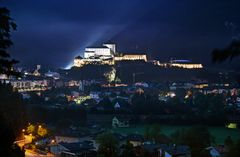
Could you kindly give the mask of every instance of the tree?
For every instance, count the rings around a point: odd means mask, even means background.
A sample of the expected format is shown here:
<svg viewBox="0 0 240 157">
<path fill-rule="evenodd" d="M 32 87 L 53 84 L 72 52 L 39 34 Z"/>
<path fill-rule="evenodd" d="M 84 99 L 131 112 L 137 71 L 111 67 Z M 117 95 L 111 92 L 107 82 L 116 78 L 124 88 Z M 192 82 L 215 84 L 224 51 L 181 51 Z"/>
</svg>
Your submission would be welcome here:
<svg viewBox="0 0 240 157">
<path fill-rule="evenodd" d="M 234 58 L 236 58 L 240 56 L 240 40 L 238 39 L 236 39 L 232 41 L 229 46 L 221 50 L 222 49 L 214 49 L 212 52 L 212 62 L 215 63 L 220 63 L 228 59 L 231 61 Z M 238 80 L 240 79 L 240 75 L 237 75 L 236 78 Z"/>
<path fill-rule="evenodd" d="M 98 153 L 101 154 L 102 154 L 107 157 L 116 157 L 117 155 L 117 150 L 118 142 L 116 138 L 114 138 L 114 136 L 110 133 L 104 133 L 100 135 L 99 135 L 96 140 L 99 145 L 99 149 Z"/>
<path fill-rule="evenodd" d="M 221 50 L 222 49 L 214 49 L 212 52 L 212 61 L 215 63 L 219 63 L 224 61 L 228 59 L 232 60 L 234 58 L 238 56 L 240 56 L 240 41 L 238 40 L 233 40 L 228 47 L 225 48 Z"/>
<path fill-rule="evenodd" d="M 213 125 L 224 124 L 226 121 L 226 105 L 224 100 L 224 96 L 221 94 L 216 94 L 218 95 L 212 94 L 205 95 L 199 93 L 198 95 L 197 93 L 193 101 L 194 103 L 193 107 L 194 106 L 198 109 L 197 111 L 198 117 L 202 119 L 202 120 L 206 120 L 205 124 L 206 123 Z"/>
<path fill-rule="evenodd" d="M 105 110 L 113 110 L 113 106 L 109 98 L 108 97 L 104 97 L 98 104 L 98 106 L 102 106 Z"/>
<path fill-rule="evenodd" d="M 27 127 L 27 133 L 30 134 L 34 134 L 35 132 L 35 126 L 31 124 Z"/>
<path fill-rule="evenodd" d="M 233 141 L 231 137 L 232 136 L 229 136 L 225 139 L 224 144 L 224 145 L 228 146 L 232 146 L 233 145 Z"/>
<path fill-rule="evenodd" d="M 48 132 L 47 129 L 48 128 L 43 128 L 42 126 L 38 126 L 38 129 L 37 134 L 42 137 L 46 136 Z"/>
<path fill-rule="evenodd" d="M 139 114 L 146 113 L 146 109 L 145 111 L 147 105 L 146 104 L 146 98 L 145 94 L 141 93 L 142 94 L 136 93 L 132 96 L 131 101 L 131 102 L 133 106 L 135 112 Z"/>
<path fill-rule="evenodd" d="M 232 140 L 231 136 L 229 136 L 224 140 L 224 144 L 226 148 L 226 151 L 230 151 L 228 150 L 234 145 L 234 141 Z"/>
<path fill-rule="evenodd" d="M 13 91 L 12 87 L 8 84 L 0 84 L 0 127 L 0 152 L 1 156 L 9 157 L 13 157 L 15 156 L 20 157 L 25 155 L 21 152 L 19 148 L 13 145 L 13 144 L 17 137 L 21 132 L 24 125 L 24 107 L 22 99 L 19 93 Z M 3 74 L 8 76 L 13 75 L 19 75 L 13 69 L 13 65 L 17 63 L 17 60 L 10 59 L 10 55 L 7 49 L 13 44 L 11 40 L 11 31 L 16 29 L 16 25 L 13 20 L 10 16 L 8 8 L 1 7 L 0 10 L 0 75 Z"/>
<path fill-rule="evenodd" d="M 171 142 L 171 139 L 167 136 L 165 134 L 161 133 L 161 129 L 159 125 L 157 124 L 156 124 L 146 127 L 144 134 L 144 136 L 146 139 L 155 143 L 168 144 Z"/>
<path fill-rule="evenodd" d="M 240 148 L 239 150 L 240 146 L 240 139 L 238 139 L 237 142 L 230 147 L 228 153 L 227 152 L 227 157 L 239 157 L 240 155 Z"/>
<path fill-rule="evenodd" d="M 11 86 L 7 84 L 0 84 L 0 127 L 0 139 L 1 137 L 0 144 L 0 154 L 6 157 L 10 156 L 14 156 L 14 154 L 18 153 L 19 149 L 17 147 L 13 147 L 13 144 L 16 139 L 20 134 L 25 124 L 25 108 L 20 94 L 16 92 L 13 92 L 13 90 Z"/>
<path fill-rule="evenodd" d="M 22 128 L 25 124 L 25 118 L 26 120 L 25 112 L 25 108 L 21 95 L 17 92 L 13 92 L 11 85 L 7 84 L 0 84 L 0 115 L 6 120 L 8 125 L 13 129 L 15 135 L 18 135 L 19 132 L 21 132 Z"/>
<path fill-rule="evenodd" d="M 206 148 L 210 146 L 214 141 L 213 137 L 212 136 L 208 130 L 207 128 L 203 127 L 199 126 L 201 127 L 193 127 L 188 129 L 184 129 L 179 131 L 179 130 L 174 133 L 171 135 L 173 142 L 175 142 L 177 144 L 185 144 L 189 146 L 191 148 L 192 152 L 192 156 L 199 156 L 200 152 L 204 150 Z"/>
<path fill-rule="evenodd" d="M 132 144 L 129 142 L 127 142 L 126 145 L 123 146 L 123 150 L 121 154 L 121 157 L 135 157 L 136 156 L 134 152 L 134 148 Z"/>
<path fill-rule="evenodd" d="M 105 77 L 108 83 L 111 83 L 115 80 L 116 76 L 116 70 L 113 66 L 111 69 L 111 70 L 105 73 L 104 74 Z"/>
<path fill-rule="evenodd" d="M 11 31 L 16 29 L 17 26 L 9 14 L 10 13 L 8 9 L 4 7 L 2 8 L 0 8 L 0 74 L 5 74 L 9 76 L 12 75 L 18 75 L 18 73 L 14 72 L 13 69 L 13 65 L 19 62 L 15 60 L 14 59 L 10 59 L 10 55 L 7 50 L 13 43 L 12 44 L 11 37 Z"/>
</svg>

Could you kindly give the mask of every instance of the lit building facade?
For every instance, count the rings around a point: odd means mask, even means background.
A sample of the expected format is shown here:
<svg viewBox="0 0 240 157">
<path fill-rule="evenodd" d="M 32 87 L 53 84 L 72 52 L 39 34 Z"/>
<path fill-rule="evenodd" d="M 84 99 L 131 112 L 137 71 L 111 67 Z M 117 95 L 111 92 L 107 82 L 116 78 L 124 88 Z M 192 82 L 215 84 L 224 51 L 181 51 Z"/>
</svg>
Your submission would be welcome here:
<svg viewBox="0 0 240 157">
<path fill-rule="evenodd" d="M 191 64 L 177 63 L 172 63 L 171 65 L 172 67 L 176 67 L 188 69 L 198 69 L 203 68 L 202 64 L 197 64 L 191 63 Z"/>
<path fill-rule="evenodd" d="M 116 45 L 113 43 L 106 43 L 102 45 L 105 46 L 109 48 L 113 53 L 114 55 L 116 52 Z"/>
<path fill-rule="evenodd" d="M 0 74 L 0 80 L 4 80 L 8 79 L 8 76 L 5 74 Z"/>
<path fill-rule="evenodd" d="M 42 79 L 44 80 L 14 80 L 10 81 L 12 86 L 14 90 L 18 90 L 19 92 L 36 91 L 43 91 L 48 89 L 49 88 L 49 84 L 48 80 Z"/>
<path fill-rule="evenodd" d="M 200 63 L 196 63 L 192 62 L 189 60 L 172 60 L 168 63 L 161 63 L 158 61 L 153 64 L 155 64 L 159 66 L 166 67 L 174 67 L 188 69 L 199 69 L 203 68 L 203 65 Z"/>
<path fill-rule="evenodd" d="M 108 49 L 110 48 L 103 46 L 105 47 L 90 48 L 86 48 L 84 54 L 84 58 L 87 58 L 100 56 L 110 58 L 112 57 L 111 50 L 112 49 Z"/>
<path fill-rule="evenodd" d="M 105 43 L 107 44 L 103 44 L 103 46 L 97 47 L 89 47 L 85 48 L 84 57 L 85 58 L 98 57 L 102 57 L 100 58 L 105 59 L 112 58 L 116 52 L 116 45 L 112 43 Z"/>
<path fill-rule="evenodd" d="M 80 56 L 78 56 L 74 58 L 74 61 L 73 66 L 77 67 L 81 67 L 85 64 L 82 57 Z"/>
<path fill-rule="evenodd" d="M 145 54 L 125 54 L 121 56 L 115 56 L 114 59 L 116 61 L 133 60 L 131 61 L 138 60 L 145 60 L 143 61 L 147 62 L 147 55 Z"/>
<path fill-rule="evenodd" d="M 170 62 L 170 66 L 175 67 L 190 69 L 198 69 L 203 68 L 203 65 L 199 63 L 194 63 L 189 60 L 171 60 Z"/>
<path fill-rule="evenodd" d="M 114 61 L 111 57 L 111 59 L 102 59 L 98 58 L 97 60 L 97 58 L 89 59 L 91 58 L 85 59 L 76 58 L 75 57 L 73 66 L 76 67 L 83 67 L 84 65 L 91 64 L 95 64 L 100 65 L 98 64 L 105 65 L 114 65 Z"/>
</svg>

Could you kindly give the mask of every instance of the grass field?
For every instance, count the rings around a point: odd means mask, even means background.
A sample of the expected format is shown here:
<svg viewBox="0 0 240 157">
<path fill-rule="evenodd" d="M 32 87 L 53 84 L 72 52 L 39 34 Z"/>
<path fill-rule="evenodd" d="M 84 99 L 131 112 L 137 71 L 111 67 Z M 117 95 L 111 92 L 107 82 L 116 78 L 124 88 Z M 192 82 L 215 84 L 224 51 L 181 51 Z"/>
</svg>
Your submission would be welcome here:
<svg viewBox="0 0 240 157">
<path fill-rule="evenodd" d="M 208 127 L 208 128 L 211 133 L 215 138 L 215 142 L 218 144 L 223 144 L 226 137 L 231 136 L 232 139 L 235 140 L 240 139 L 240 130 L 238 129 L 230 129 L 222 127 Z M 132 126 L 128 128 L 116 128 L 111 130 L 118 133 L 128 134 L 135 133 L 144 134 L 144 133 L 146 126 L 142 125 L 138 125 L 136 126 Z M 178 126 L 164 125 L 159 127 L 161 127 L 162 134 L 163 133 L 168 136 L 170 135 L 175 131 L 179 129 L 182 129 L 192 127 L 190 126 Z"/>
</svg>

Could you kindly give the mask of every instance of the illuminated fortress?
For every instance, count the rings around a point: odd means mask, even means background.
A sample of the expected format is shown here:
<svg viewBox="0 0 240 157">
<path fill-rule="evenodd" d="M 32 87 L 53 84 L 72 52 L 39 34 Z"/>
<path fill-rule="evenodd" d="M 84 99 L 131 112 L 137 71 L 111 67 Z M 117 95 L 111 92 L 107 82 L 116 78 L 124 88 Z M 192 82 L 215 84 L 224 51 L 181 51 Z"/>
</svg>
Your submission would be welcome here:
<svg viewBox="0 0 240 157">
<path fill-rule="evenodd" d="M 133 53 L 120 53 L 116 51 L 116 44 L 112 43 L 106 43 L 101 46 L 97 47 L 89 47 L 85 48 L 84 55 L 83 54 L 84 58 L 80 56 L 75 57 L 73 66 L 76 67 L 81 67 L 88 64 L 107 65 L 114 65 L 116 62 L 121 61 L 141 61 L 148 62 L 147 54 L 143 53 L 137 53 L 139 54 Z M 161 67 L 170 68 L 174 68 L 195 69 L 200 69 L 204 66 L 200 63 L 195 63 L 188 60 L 172 60 L 171 58 L 170 62 L 166 63 L 161 63 L 158 61 L 154 61 L 154 64 L 159 66 Z"/>
<path fill-rule="evenodd" d="M 73 66 L 78 67 L 82 67 L 83 65 L 90 64 L 101 64 L 114 65 L 116 61 L 131 61 L 142 60 L 146 62 L 147 62 L 147 55 L 145 54 L 126 53 L 117 53 L 116 50 L 116 45 L 113 43 L 106 43 L 99 47 L 89 47 L 85 48 L 84 54 L 84 58 L 83 58 L 80 56 L 75 57 Z"/>
</svg>

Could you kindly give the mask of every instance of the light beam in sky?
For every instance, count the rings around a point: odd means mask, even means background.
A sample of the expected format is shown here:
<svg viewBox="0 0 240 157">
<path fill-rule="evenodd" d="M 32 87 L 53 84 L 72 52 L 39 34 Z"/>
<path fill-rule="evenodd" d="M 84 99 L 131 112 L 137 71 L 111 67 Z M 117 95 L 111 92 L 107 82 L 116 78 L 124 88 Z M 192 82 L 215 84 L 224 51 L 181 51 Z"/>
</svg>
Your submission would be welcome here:
<svg viewBox="0 0 240 157">
<path fill-rule="evenodd" d="M 71 53 L 72 59 L 65 67 L 64 69 L 70 69 L 72 66 L 74 57 L 79 56 L 77 55 L 83 56 L 84 51 L 85 47 L 92 46 L 97 43 L 101 43 L 102 44 L 107 41 L 110 40 L 116 35 L 125 29 L 132 24 L 133 24 L 139 19 L 152 9 L 154 8 L 155 7 L 151 8 L 151 9 L 142 11 L 138 16 L 136 16 L 130 21 L 126 23 L 125 21 L 124 25 L 122 24 L 118 24 L 123 22 L 120 21 L 123 21 L 131 10 L 126 12 L 120 16 L 116 18 L 111 22 L 112 24 L 101 26 L 103 27 L 98 27 L 98 29 L 94 30 L 92 34 L 91 32 L 90 38 L 83 43 L 85 44 L 82 44 L 80 48 L 79 48 L 75 51 Z"/>
</svg>

